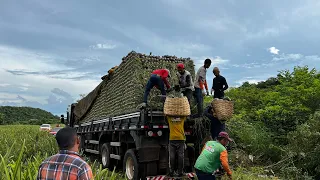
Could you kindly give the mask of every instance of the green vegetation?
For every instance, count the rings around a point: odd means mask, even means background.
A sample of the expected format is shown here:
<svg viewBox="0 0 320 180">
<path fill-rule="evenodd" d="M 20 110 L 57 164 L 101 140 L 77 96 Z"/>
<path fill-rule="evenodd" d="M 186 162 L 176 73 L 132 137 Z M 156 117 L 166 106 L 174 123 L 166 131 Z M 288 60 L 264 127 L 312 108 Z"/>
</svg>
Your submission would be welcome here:
<svg viewBox="0 0 320 180">
<path fill-rule="evenodd" d="M 226 95 L 235 101 L 235 113 L 234 118 L 227 122 L 227 127 L 232 136 L 235 140 L 235 148 L 243 151 L 242 156 L 247 157 L 252 154 L 252 161 L 239 161 L 236 165 L 245 167 L 261 165 L 266 167 L 285 179 L 320 179 L 320 113 L 318 112 L 320 104 L 320 74 L 314 69 L 308 69 L 308 67 L 296 67 L 293 72 L 287 71 L 280 72 L 276 78 L 271 78 L 266 81 L 255 84 L 244 83 L 241 87 L 231 89 Z"/>
<path fill-rule="evenodd" d="M 23 124 L 36 125 L 40 125 L 45 123 L 52 124 L 58 123 L 60 122 L 59 117 L 55 116 L 49 112 L 46 111 L 38 108 L 24 107 L 1 106 L 0 106 L 0 125 L 13 124 Z"/>
<path fill-rule="evenodd" d="M 7 126 L 0 126 L 0 173 L 0 180 L 25 180 L 36 179 L 37 174 L 39 166 L 43 160 L 52 155 L 57 153 L 58 149 L 54 137 L 48 133 L 39 131 L 39 126 L 15 125 L 9 125 Z M 122 176 L 117 173 L 106 170 L 108 169 L 104 169 L 96 162 L 90 163 L 92 168 L 95 179 L 99 180 L 103 179 L 114 180 L 122 179 Z M 88 160 L 87 158 L 84 159 Z"/>
</svg>

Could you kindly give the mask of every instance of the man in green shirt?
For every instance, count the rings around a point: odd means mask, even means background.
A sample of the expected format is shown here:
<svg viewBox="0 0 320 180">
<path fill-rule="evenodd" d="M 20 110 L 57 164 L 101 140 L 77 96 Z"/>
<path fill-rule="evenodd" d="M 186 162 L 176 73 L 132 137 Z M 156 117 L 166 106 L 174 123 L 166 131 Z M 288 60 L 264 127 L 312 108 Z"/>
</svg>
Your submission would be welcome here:
<svg viewBox="0 0 320 180">
<path fill-rule="evenodd" d="M 232 141 L 229 137 L 228 133 L 224 132 L 220 132 L 218 136 L 217 141 L 208 141 L 203 148 L 201 153 L 196 162 L 195 167 L 196 174 L 199 180 L 214 180 L 216 179 L 214 174 L 220 167 L 222 165 L 224 170 L 226 171 L 228 176 L 230 180 L 232 179 L 232 173 L 229 167 L 228 160 L 228 156 L 227 152 L 226 147 L 230 141 Z"/>
</svg>

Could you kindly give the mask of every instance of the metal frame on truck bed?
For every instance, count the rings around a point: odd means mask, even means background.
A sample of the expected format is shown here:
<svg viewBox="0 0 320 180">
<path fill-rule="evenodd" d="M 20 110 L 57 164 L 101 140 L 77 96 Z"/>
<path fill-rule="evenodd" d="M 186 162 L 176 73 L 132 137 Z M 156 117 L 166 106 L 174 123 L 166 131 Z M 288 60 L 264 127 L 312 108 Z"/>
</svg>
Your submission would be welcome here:
<svg viewBox="0 0 320 180">
<path fill-rule="evenodd" d="M 99 155 L 102 164 L 104 168 L 122 167 L 125 174 L 126 178 L 134 180 L 145 179 L 148 177 L 158 177 L 163 178 L 166 176 L 158 176 L 161 175 L 167 174 L 169 166 L 168 148 L 169 140 L 169 129 L 163 112 L 159 111 L 154 111 L 147 109 L 142 109 L 136 112 L 102 119 L 97 119 L 77 124 L 72 120 L 72 107 L 69 113 L 67 111 L 67 120 L 66 124 L 76 129 L 81 139 L 80 149 L 85 152 Z M 193 166 L 196 159 L 195 146 L 196 139 L 192 132 L 194 123 L 194 120 L 188 118 L 185 123 L 186 147 L 185 153 L 184 168 L 185 171 L 189 177 L 193 177 Z"/>
</svg>

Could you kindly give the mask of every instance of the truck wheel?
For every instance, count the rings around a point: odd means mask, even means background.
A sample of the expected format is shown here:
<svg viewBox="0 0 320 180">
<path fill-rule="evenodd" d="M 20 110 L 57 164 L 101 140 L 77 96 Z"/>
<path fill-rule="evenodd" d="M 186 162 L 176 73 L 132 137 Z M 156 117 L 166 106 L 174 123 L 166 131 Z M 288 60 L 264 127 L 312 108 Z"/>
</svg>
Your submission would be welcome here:
<svg viewBox="0 0 320 180">
<path fill-rule="evenodd" d="M 101 148 L 101 160 L 103 168 L 110 168 L 111 164 L 112 166 L 110 155 L 110 149 L 111 151 L 110 144 L 108 143 L 104 143 Z"/>
<path fill-rule="evenodd" d="M 135 153 L 133 149 L 129 149 L 125 154 L 123 164 L 123 170 L 125 173 L 126 178 L 130 180 L 136 180 L 140 179 L 139 174 L 139 166 L 138 161 L 136 157 Z"/>
</svg>

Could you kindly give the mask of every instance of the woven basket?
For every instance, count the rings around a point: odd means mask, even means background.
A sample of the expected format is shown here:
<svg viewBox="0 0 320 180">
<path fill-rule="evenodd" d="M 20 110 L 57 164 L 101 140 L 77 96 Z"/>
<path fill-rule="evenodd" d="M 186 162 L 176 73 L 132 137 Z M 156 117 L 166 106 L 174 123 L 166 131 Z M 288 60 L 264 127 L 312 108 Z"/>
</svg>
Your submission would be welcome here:
<svg viewBox="0 0 320 180">
<path fill-rule="evenodd" d="M 234 110 L 234 103 L 235 102 L 226 100 L 218 99 L 214 99 L 212 102 L 212 106 L 215 114 L 214 115 L 221 121 L 225 121 L 230 119 L 231 118 L 232 118 Z"/>
<path fill-rule="evenodd" d="M 164 114 L 168 116 L 188 116 L 191 114 L 190 110 L 190 106 L 187 98 L 186 97 L 176 98 L 178 97 L 173 98 L 167 97 L 165 102 L 164 105 Z"/>
</svg>

